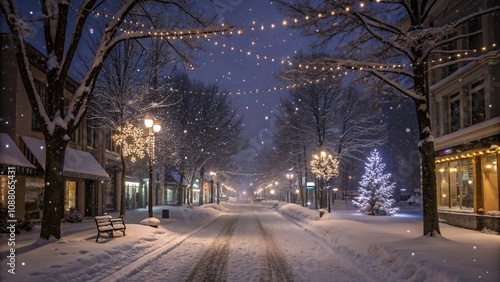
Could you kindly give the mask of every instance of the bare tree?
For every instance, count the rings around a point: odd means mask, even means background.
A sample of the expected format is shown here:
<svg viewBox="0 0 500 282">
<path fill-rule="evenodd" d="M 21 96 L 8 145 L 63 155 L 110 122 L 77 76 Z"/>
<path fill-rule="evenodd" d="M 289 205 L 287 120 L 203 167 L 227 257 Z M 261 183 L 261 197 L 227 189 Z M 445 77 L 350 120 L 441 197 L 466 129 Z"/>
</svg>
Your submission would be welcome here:
<svg viewBox="0 0 500 282">
<path fill-rule="evenodd" d="M 169 96 L 173 91 L 166 79 L 160 80 L 161 70 L 168 66 L 170 54 L 164 47 L 161 41 L 153 41 L 147 51 L 139 42 L 132 40 L 127 40 L 112 50 L 103 65 L 94 90 L 94 96 L 87 120 L 91 122 L 93 126 L 105 128 L 117 134 L 124 134 L 125 130 L 129 123 L 137 125 L 138 119 L 169 105 Z M 125 205 L 126 201 L 125 181 L 127 164 L 124 149 L 126 138 L 122 135 L 117 145 L 120 149 L 121 171 L 121 193 L 120 216 L 125 216 L 126 209 Z M 127 144 L 127 146 L 134 146 L 134 144 Z M 169 75 L 164 73 L 163 77 Z"/>
<path fill-rule="evenodd" d="M 282 106 L 277 118 L 276 125 L 277 130 L 274 141 L 280 162 L 287 159 L 286 165 L 294 164 L 298 170 L 302 165 L 301 157 L 310 160 L 312 155 L 320 150 L 325 149 L 333 153 L 340 161 L 344 173 L 347 165 L 355 161 L 362 161 L 363 153 L 374 146 L 381 145 L 386 141 L 385 124 L 378 119 L 377 104 L 364 98 L 360 91 L 352 87 L 345 87 L 340 79 L 328 79 L 317 83 L 298 87 L 291 92 L 291 98 L 282 102 Z"/>
<path fill-rule="evenodd" d="M 117 2 L 109 1 L 86 0 L 76 7 L 68 1 L 41 1 L 41 25 L 34 26 L 43 31 L 48 60 L 47 69 L 47 91 L 48 95 L 46 104 L 36 89 L 25 47 L 25 37 L 32 33 L 31 29 L 18 12 L 14 0 L 0 0 L 0 8 L 7 22 L 16 50 L 16 58 L 21 77 L 35 117 L 44 135 L 46 146 L 46 168 L 52 168 L 45 171 L 44 208 L 40 237 L 47 240 L 52 236 L 58 239 L 61 237 L 60 226 L 64 205 L 64 188 L 63 169 L 65 150 L 70 137 L 80 125 L 88 110 L 96 80 L 105 60 L 116 45 L 125 40 L 156 37 L 165 40 L 175 49 L 174 41 L 185 42 L 190 47 L 188 39 L 230 29 L 229 27 L 215 28 L 206 28 L 211 21 L 194 12 L 191 1 L 145 1 L 129 0 Z M 66 106 L 64 91 L 70 68 L 74 61 L 75 55 L 84 48 L 79 48 L 82 40 L 87 34 L 87 25 L 94 20 L 101 20 L 107 22 L 98 45 L 94 50 L 84 50 L 93 54 L 90 64 L 83 74 L 80 84 Z M 182 21 L 182 29 L 171 30 L 169 26 L 155 26 L 151 20 L 151 14 L 146 11 L 156 11 L 158 16 L 173 14 Z M 139 23 L 155 27 L 151 29 L 143 28 Z M 76 10 L 73 24 L 69 23 L 74 16 L 69 12 Z M 105 6 L 106 15 L 98 10 Z"/>
<path fill-rule="evenodd" d="M 497 1 L 461 1 L 463 9 L 457 9 L 456 1 L 418 0 L 375 1 L 361 2 L 353 0 L 327 0 L 319 1 L 305 0 L 293 2 L 277 0 L 284 14 L 298 20 L 293 27 L 298 28 L 306 35 L 317 37 L 316 46 L 337 47 L 333 57 L 316 58 L 306 61 L 286 74 L 291 78 L 303 77 L 308 80 L 317 79 L 324 75 L 330 77 L 349 70 L 359 71 L 377 78 L 385 84 L 393 88 L 412 100 L 415 104 L 419 133 L 419 148 L 421 159 L 421 182 L 424 201 L 424 213 L 423 234 L 430 236 L 440 234 L 437 207 L 434 142 L 429 111 L 429 91 L 427 87 L 427 71 L 440 67 L 483 59 L 489 56 L 498 55 L 498 50 L 487 52 L 473 52 L 466 47 L 461 50 L 451 50 L 451 53 L 468 54 L 464 56 L 458 56 L 456 60 L 439 62 L 429 68 L 428 62 L 433 53 L 450 54 L 442 48 L 447 44 L 477 35 L 478 30 L 469 30 L 469 33 L 459 33 L 467 24 L 469 20 L 499 11 L 500 7 Z M 455 17 L 453 21 L 443 24 L 439 18 L 451 14 Z M 309 76 L 312 70 L 316 70 L 313 77 Z"/>
<path fill-rule="evenodd" d="M 192 186 L 195 175 L 203 168 L 214 170 L 225 170 L 229 168 L 231 162 L 230 158 L 242 148 L 241 129 L 241 118 L 237 118 L 236 112 L 232 107 L 227 95 L 221 94 L 216 86 L 189 80 L 186 74 L 178 74 L 172 78 L 173 88 L 177 91 L 173 97 L 178 102 L 173 106 L 168 108 L 165 112 L 169 134 L 173 136 L 172 141 L 165 150 L 170 151 L 174 150 L 178 153 L 170 154 L 177 159 L 173 160 L 189 182 L 187 198 L 189 204 L 192 200 Z"/>
</svg>

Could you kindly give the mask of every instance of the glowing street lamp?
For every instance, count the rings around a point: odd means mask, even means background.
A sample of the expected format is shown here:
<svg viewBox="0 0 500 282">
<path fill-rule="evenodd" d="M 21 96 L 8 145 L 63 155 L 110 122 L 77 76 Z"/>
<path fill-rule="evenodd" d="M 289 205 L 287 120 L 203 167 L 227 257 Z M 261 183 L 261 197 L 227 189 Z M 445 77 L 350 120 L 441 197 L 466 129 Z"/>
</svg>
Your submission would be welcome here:
<svg viewBox="0 0 500 282">
<path fill-rule="evenodd" d="M 153 190 L 152 186 L 153 178 L 153 165 L 154 153 L 155 133 L 158 133 L 161 129 L 161 125 L 158 120 L 150 116 L 146 116 L 144 119 L 145 126 L 149 131 L 149 144 L 150 144 L 148 152 L 149 157 L 148 164 L 149 173 L 148 202 L 148 211 L 149 217 L 153 217 L 153 198 L 152 194 Z"/>
</svg>

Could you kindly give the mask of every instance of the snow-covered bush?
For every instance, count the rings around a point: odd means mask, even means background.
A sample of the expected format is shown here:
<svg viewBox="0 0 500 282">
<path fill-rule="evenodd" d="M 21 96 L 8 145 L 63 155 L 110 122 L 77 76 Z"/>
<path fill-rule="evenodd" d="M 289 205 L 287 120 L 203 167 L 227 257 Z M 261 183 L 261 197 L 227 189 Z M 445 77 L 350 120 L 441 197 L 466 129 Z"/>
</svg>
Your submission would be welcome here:
<svg viewBox="0 0 500 282">
<path fill-rule="evenodd" d="M 147 226 L 156 227 L 158 227 L 160 224 L 160 220 L 156 218 L 152 217 L 148 218 L 147 218 L 141 221 L 140 220 L 140 224 Z"/>
<path fill-rule="evenodd" d="M 72 222 L 70 223 L 82 222 L 83 218 L 81 214 L 77 211 L 75 207 L 70 207 L 70 209 L 69 210 L 64 212 L 63 222 Z"/>
<path fill-rule="evenodd" d="M 382 161 L 382 159 L 378 151 L 376 149 L 371 152 L 371 156 L 367 158 L 369 163 L 365 163 L 365 173 L 362 177 L 362 180 L 359 182 L 360 186 L 358 189 L 360 195 L 353 200 L 353 204 L 360 209 L 361 212 L 367 215 L 394 215 L 398 209 L 392 207 L 392 205 L 395 201 L 392 195 L 395 188 L 395 183 L 390 181 L 391 173 L 384 173 L 385 165 Z"/>
</svg>

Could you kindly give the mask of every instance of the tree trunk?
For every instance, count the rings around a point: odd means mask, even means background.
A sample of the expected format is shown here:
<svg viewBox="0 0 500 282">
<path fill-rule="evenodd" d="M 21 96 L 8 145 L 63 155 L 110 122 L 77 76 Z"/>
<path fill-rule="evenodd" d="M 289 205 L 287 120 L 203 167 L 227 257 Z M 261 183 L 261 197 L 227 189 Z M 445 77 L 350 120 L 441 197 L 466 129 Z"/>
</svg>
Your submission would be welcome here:
<svg viewBox="0 0 500 282">
<path fill-rule="evenodd" d="M 40 238 L 48 240 L 52 237 L 59 239 L 61 238 L 61 231 L 60 226 L 64 211 L 65 186 L 65 182 L 63 175 L 64 160 L 67 143 L 63 138 L 64 135 L 58 134 L 53 135 L 45 138 L 46 145 L 45 184 L 43 204 L 43 217 L 41 223 L 41 227 Z"/>
<path fill-rule="evenodd" d="M 203 166 L 200 170 L 200 187 L 199 202 L 199 206 L 202 206 L 204 204 L 203 199 L 204 195 L 204 191 L 203 187 L 204 183 L 204 169 Z"/>
<path fill-rule="evenodd" d="M 435 164 L 435 159 L 434 144 L 433 140 L 429 140 L 425 134 L 420 133 L 420 139 L 419 148 L 421 159 L 421 183 L 423 203 L 423 234 L 427 236 L 433 236 L 435 231 L 440 234 L 437 206 Z M 430 120 L 427 113 L 419 113 L 424 111 L 418 111 L 418 104 L 417 102 L 418 122 L 420 130 L 427 127 L 430 128 Z"/>
<path fill-rule="evenodd" d="M 122 169 L 121 178 L 121 198 L 120 213 L 120 217 L 125 217 L 126 209 L 126 162 L 123 153 L 120 148 L 120 156 Z"/>
<path fill-rule="evenodd" d="M 426 86 L 425 71 L 423 64 L 416 64 L 414 67 L 415 77 L 414 82 L 415 88 L 415 92 L 420 94 L 426 99 L 418 100 L 414 100 L 416 108 L 419 132 L 419 148 L 421 159 L 421 183 L 423 203 L 423 234 L 426 236 L 433 236 L 435 233 L 440 234 L 437 205 L 436 177 L 435 172 L 435 162 L 434 139 L 432 135 L 431 124 L 428 101 L 429 101 L 429 93 Z"/>
<path fill-rule="evenodd" d="M 183 190 L 182 185 L 183 187 L 184 172 L 181 171 L 180 174 L 180 180 L 178 185 L 177 200 L 177 204 L 178 206 L 182 206 L 183 194 Z"/>
</svg>

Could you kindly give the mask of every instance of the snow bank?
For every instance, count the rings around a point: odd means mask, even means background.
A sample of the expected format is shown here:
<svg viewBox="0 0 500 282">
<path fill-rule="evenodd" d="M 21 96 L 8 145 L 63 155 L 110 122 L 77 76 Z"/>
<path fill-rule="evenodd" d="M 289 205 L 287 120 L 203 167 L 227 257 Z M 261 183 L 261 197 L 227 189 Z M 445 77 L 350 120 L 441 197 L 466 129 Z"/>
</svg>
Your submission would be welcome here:
<svg viewBox="0 0 500 282">
<path fill-rule="evenodd" d="M 158 227 L 160 224 L 160 220 L 156 218 L 152 217 L 148 218 L 147 218 L 141 221 L 140 220 L 140 224 L 153 227 Z"/>
<path fill-rule="evenodd" d="M 221 205 L 216 204 L 212 203 L 210 204 L 205 204 L 199 207 L 207 209 L 213 209 L 217 211 L 224 212 L 228 211 L 229 210 Z"/>
<path fill-rule="evenodd" d="M 275 209 L 280 213 L 295 221 L 327 242 L 328 245 L 333 246 L 347 256 L 355 257 L 359 264 L 389 266 L 400 279 L 412 281 L 470 281 L 480 279 L 484 281 L 495 281 L 500 272 L 498 265 L 499 259 L 497 251 L 488 249 L 471 243 L 475 241 L 479 244 L 482 240 L 489 239 L 494 243 L 499 241 L 495 237 L 481 238 L 481 236 L 491 236 L 476 231 L 460 229 L 443 224 L 441 231 L 446 237 L 437 236 L 431 237 L 421 235 L 421 230 L 414 227 L 421 227 L 422 222 L 415 220 L 411 228 L 407 227 L 409 219 L 404 217 L 380 217 L 366 216 L 350 211 L 350 219 L 356 218 L 363 222 L 343 219 L 343 214 L 325 214 L 320 220 L 318 211 L 293 204 L 287 204 Z M 466 237 L 452 237 L 453 233 L 447 232 L 448 228 L 452 228 L 456 234 L 468 233 Z M 409 210 L 415 208 L 410 206 Z"/>
<path fill-rule="evenodd" d="M 304 222 L 319 220 L 320 219 L 319 215 L 319 211 L 315 210 L 313 210 L 294 204 L 286 204 L 279 207 L 278 211 L 282 214 L 297 221 Z"/>
</svg>

